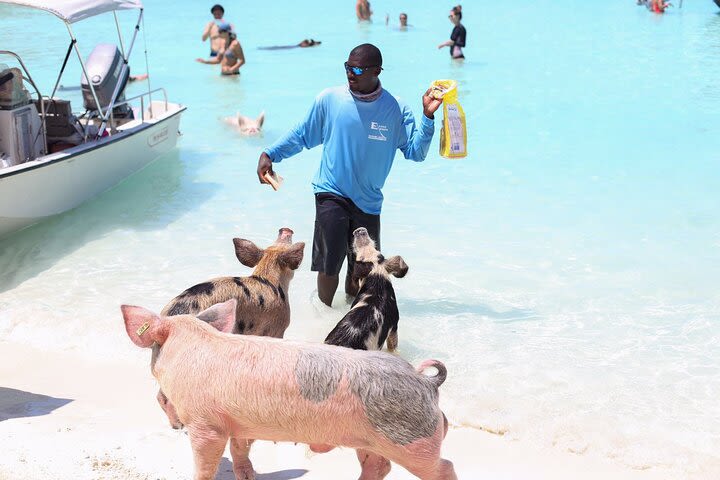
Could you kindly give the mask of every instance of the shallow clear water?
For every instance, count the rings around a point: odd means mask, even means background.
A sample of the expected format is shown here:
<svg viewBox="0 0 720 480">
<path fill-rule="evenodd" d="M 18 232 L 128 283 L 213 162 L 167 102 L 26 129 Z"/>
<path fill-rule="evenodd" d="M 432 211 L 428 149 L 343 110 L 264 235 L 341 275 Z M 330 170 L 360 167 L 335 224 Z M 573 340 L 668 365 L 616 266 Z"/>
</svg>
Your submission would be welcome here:
<svg viewBox="0 0 720 480">
<path fill-rule="evenodd" d="M 383 244 L 385 255 L 401 254 L 411 268 L 408 276 L 394 282 L 401 312 L 400 353 L 412 362 L 435 356 L 447 364 L 449 374 L 441 399 L 451 421 L 574 452 L 607 456 L 636 468 L 672 468 L 672 478 L 717 478 L 720 473 L 720 293 L 719 144 L 714 130 L 720 111 L 720 16 L 711 0 L 687 2 L 659 17 L 627 0 L 602 3 L 543 0 L 539 2 L 474 2 L 463 7 L 469 43 L 464 64 L 451 63 L 447 51 L 434 48 L 451 32 L 446 6 L 431 2 L 374 1 L 375 24 L 357 25 L 352 2 L 268 2 L 229 9 L 249 61 L 237 78 L 221 78 L 215 68 L 192 62 L 209 50 L 199 39 L 208 7 L 189 0 L 148 2 L 146 26 L 153 87 L 165 86 L 171 98 L 187 105 L 178 149 L 102 196 L 72 211 L 0 241 L 0 336 L 53 350 L 78 349 L 92 356 L 145 359 L 125 338 L 117 305 L 130 302 L 158 310 L 185 287 L 214 276 L 249 273 L 234 259 L 231 238 L 239 235 L 264 246 L 274 240 L 278 227 L 289 225 L 309 248 L 290 290 L 293 318 L 286 337 L 320 341 L 348 307 L 338 294 L 333 311 L 313 303 L 315 276 L 308 270 L 314 211 L 310 183 L 321 149 L 304 152 L 276 168 L 286 181 L 278 194 L 257 183 L 255 168 L 259 152 L 301 118 L 320 89 L 345 82 L 342 64 L 353 45 L 375 42 L 384 53 L 383 85 L 420 112 L 420 94 L 434 78 L 457 78 L 468 123 L 470 157 L 457 162 L 439 158 L 436 137 L 426 162 L 419 164 L 398 159 L 384 189 Z M 20 52 L 46 92 L 67 46 L 64 27 L 50 16 L 1 8 L 0 46 Z M 238 111 L 254 117 L 263 109 L 267 116 L 264 138 L 240 138 L 219 119 Z M 112 16 L 77 27 L 86 54 L 95 42 L 112 39 Z M 305 37 L 323 40 L 319 48 L 266 52 L 256 47 L 297 43 Z M 386 11 L 395 20 L 403 9 L 414 27 L 404 32 L 383 25 Z M 64 85 L 79 84 L 78 63 L 72 61 Z M 133 73 L 143 73 L 141 41 L 132 64 Z M 122 24 L 131 28 L 132 15 L 121 15 Z"/>
</svg>

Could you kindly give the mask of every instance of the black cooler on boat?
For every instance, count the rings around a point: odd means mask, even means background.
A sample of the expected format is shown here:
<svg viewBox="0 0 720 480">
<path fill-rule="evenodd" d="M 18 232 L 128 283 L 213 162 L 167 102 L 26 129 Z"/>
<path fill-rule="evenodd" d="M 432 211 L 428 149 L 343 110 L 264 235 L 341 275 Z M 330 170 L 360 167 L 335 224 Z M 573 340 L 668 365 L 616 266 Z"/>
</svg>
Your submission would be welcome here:
<svg viewBox="0 0 720 480">
<path fill-rule="evenodd" d="M 103 110 L 110 104 L 115 87 L 120 84 L 118 96 L 116 103 L 124 101 L 124 92 L 129 76 L 129 69 L 125 69 L 123 76 L 123 57 L 115 44 L 98 44 L 94 48 L 87 59 L 86 64 L 87 73 Z M 81 82 L 81 86 L 84 103 L 84 107 L 89 110 L 99 110 L 92 93 L 87 77 L 83 73 Z M 117 117 L 126 117 L 132 113 L 128 105 L 122 105 L 113 109 L 113 114 Z"/>
</svg>

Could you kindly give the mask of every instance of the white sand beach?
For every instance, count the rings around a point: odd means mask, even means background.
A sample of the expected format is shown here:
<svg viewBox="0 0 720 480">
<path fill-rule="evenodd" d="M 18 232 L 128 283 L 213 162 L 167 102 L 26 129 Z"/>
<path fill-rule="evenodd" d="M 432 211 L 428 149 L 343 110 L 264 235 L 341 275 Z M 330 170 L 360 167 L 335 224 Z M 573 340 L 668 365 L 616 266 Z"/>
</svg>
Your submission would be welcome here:
<svg viewBox="0 0 720 480">
<path fill-rule="evenodd" d="M 126 361 L 89 359 L 73 352 L 47 353 L 21 344 L 0 343 L 3 360 L 0 367 L 0 480 L 121 480 L 191 479 L 193 470 L 189 441 L 184 431 L 171 430 L 155 400 L 157 385 L 149 370 L 149 352 L 145 351 Z M 542 450 L 489 433 L 469 428 L 451 428 L 444 444 L 444 456 L 454 462 L 460 479 L 582 479 L 655 480 L 672 478 L 670 473 L 657 470 L 633 470 L 604 459 L 552 450 Z M 334 480 L 340 478 L 354 479 L 359 475 L 359 467 L 352 449 L 337 449 L 327 454 L 309 454 L 306 445 L 280 444 L 256 442 L 251 455 L 259 480 Z M 227 450 L 217 474 L 216 480 L 234 480 Z M 400 480 L 416 478 L 396 464 L 387 479 Z"/>
</svg>

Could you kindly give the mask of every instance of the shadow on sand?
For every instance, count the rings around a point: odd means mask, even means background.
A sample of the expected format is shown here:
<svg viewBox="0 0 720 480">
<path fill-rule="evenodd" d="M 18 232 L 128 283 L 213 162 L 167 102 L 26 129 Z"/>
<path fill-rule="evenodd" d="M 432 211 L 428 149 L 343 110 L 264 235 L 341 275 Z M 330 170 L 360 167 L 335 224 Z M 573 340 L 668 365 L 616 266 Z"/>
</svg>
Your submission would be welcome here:
<svg viewBox="0 0 720 480">
<path fill-rule="evenodd" d="M 31 417 L 46 415 L 59 408 L 73 401 L 72 399 L 65 399 L 52 397 L 4 387 L 0 387 L 0 421 L 16 418 Z"/>
<path fill-rule="evenodd" d="M 279 471 L 260 474 L 259 472 L 256 476 L 256 480 L 292 480 L 304 476 L 308 471 L 304 469 L 289 469 Z M 233 473 L 231 461 L 224 457 L 223 456 L 215 480 L 235 480 L 235 477 Z"/>
<path fill-rule="evenodd" d="M 110 190 L 70 211 L 56 216 L 8 236 L 0 240 L 0 292 L 7 291 L 50 268 L 60 259 L 88 243 L 109 234 L 116 229 L 155 230 L 163 229 L 179 217 L 188 213 L 212 197 L 217 189 L 217 184 L 195 182 L 194 170 L 202 166 L 211 154 L 184 150 L 174 150 L 128 178 Z"/>
</svg>

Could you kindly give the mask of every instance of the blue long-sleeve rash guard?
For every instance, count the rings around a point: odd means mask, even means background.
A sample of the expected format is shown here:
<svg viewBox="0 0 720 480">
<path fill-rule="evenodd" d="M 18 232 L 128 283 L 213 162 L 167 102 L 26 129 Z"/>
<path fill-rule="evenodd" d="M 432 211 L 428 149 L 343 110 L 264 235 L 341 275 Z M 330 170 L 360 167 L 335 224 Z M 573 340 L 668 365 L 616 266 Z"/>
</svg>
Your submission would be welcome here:
<svg viewBox="0 0 720 480">
<path fill-rule="evenodd" d="M 434 131 L 434 120 L 423 116 L 418 130 L 411 110 L 385 90 L 377 100 L 370 102 L 357 101 L 351 94 L 347 86 L 328 88 L 319 94 L 305 119 L 287 134 L 264 151 L 274 163 L 299 153 L 304 148 L 310 149 L 322 143 L 324 147 L 319 168 L 312 181 L 314 193 L 328 192 L 349 198 L 363 211 L 370 214 L 380 214 L 383 200 L 382 188 L 391 169 L 396 150 L 400 149 L 406 158 L 419 162 L 425 160 Z"/>
</svg>

